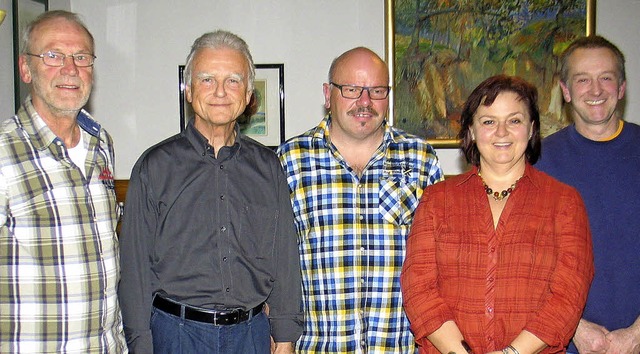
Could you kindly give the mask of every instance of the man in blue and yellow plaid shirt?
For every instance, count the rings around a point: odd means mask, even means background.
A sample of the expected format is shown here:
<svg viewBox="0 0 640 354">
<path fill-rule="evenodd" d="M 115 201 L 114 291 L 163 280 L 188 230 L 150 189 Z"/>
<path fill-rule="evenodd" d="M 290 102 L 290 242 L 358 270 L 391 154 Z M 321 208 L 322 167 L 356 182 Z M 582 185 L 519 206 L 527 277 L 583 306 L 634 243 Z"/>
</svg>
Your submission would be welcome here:
<svg viewBox="0 0 640 354">
<path fill-rule="evenodd" d="M 421 139 L 389 126 L 386 120 L 389 101 L 389 74 L 385 62 L 370 49 L 359 47 L 345 52 L 331 63 L 329 82 L 324 84 L 325 106 L 330 112 L 316 127 L 280 146 L 278 152 L 288 181 L 299 240 L 305 320 L 304 332 L 297 344 L 297 351 L 304 353 L 415 353 L 416 349 L 402 305 L 399 277 L 405 254 L 405 242 L 414 213 L 424 188 L 443 179 L 442 172 L 433 148 Z"/>
</svg>

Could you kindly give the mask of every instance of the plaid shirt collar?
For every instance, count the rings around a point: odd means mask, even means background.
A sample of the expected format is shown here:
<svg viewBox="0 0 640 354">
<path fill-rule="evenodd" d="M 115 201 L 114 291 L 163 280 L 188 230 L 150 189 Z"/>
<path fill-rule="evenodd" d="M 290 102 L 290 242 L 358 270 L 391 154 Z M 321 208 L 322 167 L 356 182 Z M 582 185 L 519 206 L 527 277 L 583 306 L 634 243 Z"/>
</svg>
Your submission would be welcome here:
<svg viewBox="0 0 640 354">
<path fill-rule="evenodd" d="M 16 116 L 18 125 L 31 137 L 30 139 L 36 148 L 41 151 L 49 148 L 55 142 L 60 140 L 52 131 L 34 108 L 30 94 L 23 103 Z M 85 110 L 82 108 L 77 117 L 77 122 L 80 128 L 101 141 L 101 143 L 106 143 L 100 135 L 102 129 L 100 124 Z"/>
</svg>

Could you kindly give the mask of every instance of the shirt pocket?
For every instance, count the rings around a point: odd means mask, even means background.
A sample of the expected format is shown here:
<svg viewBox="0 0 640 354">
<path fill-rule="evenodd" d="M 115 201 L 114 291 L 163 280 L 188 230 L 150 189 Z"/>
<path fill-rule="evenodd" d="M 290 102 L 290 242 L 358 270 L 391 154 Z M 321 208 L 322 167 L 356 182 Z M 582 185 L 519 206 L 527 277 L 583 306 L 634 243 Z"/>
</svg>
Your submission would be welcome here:
<svg viewBox="0 0 640 354">
<path fill-rule="evenodd" d="M 265 265 L 270 264 L 275 252 L 275 242 L 276 232 L 279 215 L 279 210 L 274 208 L 268 208 L 263 206 L 251 205 L 245 205 L 242 209 L 239 237 L 238 241 L 241 251 L 246 256 L 259 262 L 265 262 Z"/>
<path fill-rule="evenodd" d="M 407 181 L 399 178 L 389 178 L 380 180 L 379 199 L 379 211 L 386 222 L 401 226 L 408 226 L 412 220 L 414 212 L 420 200 L 417 195 L 418 183 L 414 180 Z"/>
</svg>

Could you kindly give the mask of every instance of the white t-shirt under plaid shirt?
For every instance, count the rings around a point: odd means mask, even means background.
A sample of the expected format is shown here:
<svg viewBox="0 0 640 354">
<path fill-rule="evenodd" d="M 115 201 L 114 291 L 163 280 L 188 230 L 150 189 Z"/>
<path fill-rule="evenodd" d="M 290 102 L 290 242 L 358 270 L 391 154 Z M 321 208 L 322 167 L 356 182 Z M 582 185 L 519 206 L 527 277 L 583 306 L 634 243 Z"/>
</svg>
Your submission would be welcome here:
<svg viewBox="0 0 640 354">
<path fill-rule="evenodd" d="M 116 290 L 119 276 L 118 245 L 115 232 L 117 215 L 113 176 L 113 157 L 112 140 L 105 130 L 83 110 L 77 118 L 88 154 L 85 164 L 86 178 L 70 158 L 62 141 L 54 135 L 34 109 L 29 97 L 16 116 L 1 123 L 0 131 L 0 353 L 122 353 L 127 351 Z"/>
<path fill-rule="evenodd" d="M 387 126 L 382 144 L 372 158 L 360 177 L 350 168 L 329 140 L 330 117 L 325 117 L 319 126 L 284 143 L 278 151 L 289 184 L 296 226 L 298 231 L 303 284 L 303 307 L 305 318 L 304 332 L 297 344 L 297 351 L 304 353 L 415 353 L 416 349 L 402 305 L 402 299 L 399 278 L 405 254 L 405 243 L 413 216 L 424 188 L 442 179 L 442 173 L 434 149 L 423 140 Z"/>
</svg>

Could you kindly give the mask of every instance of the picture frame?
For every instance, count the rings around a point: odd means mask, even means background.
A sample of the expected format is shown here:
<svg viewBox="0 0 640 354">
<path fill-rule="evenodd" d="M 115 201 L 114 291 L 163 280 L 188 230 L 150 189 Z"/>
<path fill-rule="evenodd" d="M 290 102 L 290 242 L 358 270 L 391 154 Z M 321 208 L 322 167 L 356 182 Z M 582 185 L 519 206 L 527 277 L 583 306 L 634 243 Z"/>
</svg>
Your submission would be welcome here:
<svg viewBox="0 0 640 354">
<path fill-rule="evenodd" d="M 240 122 L 240 131 L 246 135 L 268 147 L 275 149 L 285 138 L 285 133 L 284 129 L 285 123 L 284 107 L 285 102 L 284 79 L 284 64 L 255 64 L 256 70 L 254 83 L 255 89 L 254 93 L 257 101 L 257 112 L 246 122 Z M 180 131 L 185 130 L 188 120 L 193 114 L 190 104 L 186 100 L 185 90 L 184 65 L 178 65 L 180 117 Z"/>
<path fill-rule="evenodd" d="M 187 103 L 185 90 L 186 88 L 186 81 L 184 75 L 185 65 L 178 65 L 178 81 L 179 103 L 179 113 L 180 119 L 179 124 L 179 131 L 181 132 L 185 130 L 189 119 L 193 116 L 193 111 L 188 101 Z"/>
<path fill-rule="evenodd" d="M 545 5 L 526 3 L 527 8 L 517 8 L 515 0 L 483 2 L 449 1 L 446 6 L 431 0 L 385 0 L 385 52 L 393 88 L 390 94 L 389 123 L 408 132 L 425 138 L 434 148 L 458 148 L 459 117 L 466 98 L 479 83 L 490 76 L 500 74 L 520 76 L 538 88 L 542 136 L 546 136 L 569 124 L 558 82 L 559 55 L 577 37 L 595 33 L 595 12 L 596 0 L 573 0 L 567 10 L 561 13 L 558 2 L 549 2 Z"/>
<path fill-rule="evenodd" d="M 13 31 L 14 77 L 14 101 L 15 111 L 17 112 L 25 98 L 29 93 L 29 87 L 21 80 L 19 68 L 19 57 L 21 52 L 20 48 L 25 27 L 38 16 L 49 10 L 48 0 L 12 0 Z"/>
</svg>

